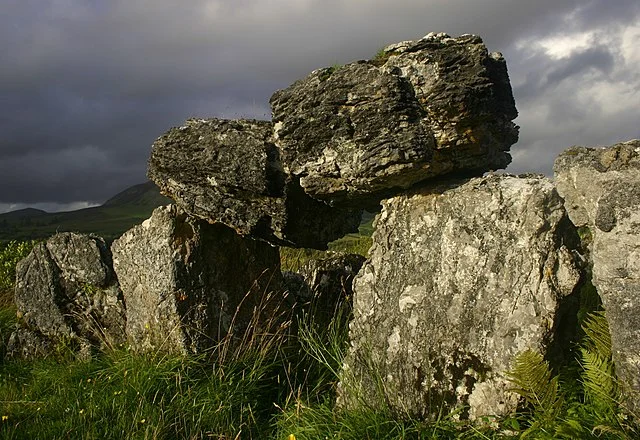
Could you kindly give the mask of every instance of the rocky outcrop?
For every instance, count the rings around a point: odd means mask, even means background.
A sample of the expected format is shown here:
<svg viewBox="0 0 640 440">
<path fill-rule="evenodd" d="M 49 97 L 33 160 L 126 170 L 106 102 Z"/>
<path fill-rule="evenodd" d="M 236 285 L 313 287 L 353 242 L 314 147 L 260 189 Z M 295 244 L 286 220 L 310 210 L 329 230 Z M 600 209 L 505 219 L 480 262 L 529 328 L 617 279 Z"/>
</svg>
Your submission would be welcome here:
<svg viewBox="0 0 640 440">
<path fill-rule="evenodd" d="M 327 243 L 356 230 L 360 222 L 361 210 L 333 208 L 306 195 L 300 186 L 297 178 L 284 173 L 279 153 L 273 142 L 272 123 L 267 121 L 243 120 L 193 119 L 187 121 L 183 126 L 171 129 L 154 143 L 149 164 L 148 176 L 187 213 L 198 218 L 227 225 L 243 236 L 247 235 L 280 245 L 326 249 Z"/>
<path fill-rule="evenodd" d="M 625 403 L 633 412 L 640 410 L 640 163 L 640 140 L 635 140 L 604 148 L 573 147 L 562 153 L 554 163 L 555 179 L 558 191 L 565 200 L 565 205 L 573 223 L 583 229 L 583 235 L 590 237 L 590 260 L 592 264 L 593 282 L 603 302 L 611 334 L 614 361 L 617 375 L 622 381 L 629 400 Z"/>
<path fill-rule="evenodd" d="M 469 413 L 460 413 L 473 419 L 486 415 L 503 415 L 515 409 L 517 400 L 505 375 L 517 355 L 530 348 L 548 356 L 562 341 L 560 327 L 575 328 L 576 322 L 564 322 L 563 304 L 570 299 L 581 277 L 571 249 L 579 243 L 576 231 L 568 220 L 560 198 L 549 180 L 539 176 L 491 176 L 413 192 L 383 201 L 383 210 L 376 218 L 370 257 L 354 280 L 354 316 L 350 330 L 351 346 L 345 362 L 340 401 L 345 406 L 362 405 L 358 396 L 368 396 L 366 404 L 386 401 L 394 412 L 424 417 L 465 404 L 469 404 Z"/>
<path fill-rule="evenodd" d="M 485 171 L 503 168 L 510 162 L 509 148 L 517 139 L 517 127 L 511 122 L 517 115 L 504 59 L 500 53 L 489 54 L 480 37 L 469 35 L 453 38 L 445 34 L 431 34 L 420 40 L 404 42 L 388 46 L 377 59 L 317 70 L 288 88 L 277 92 L 271 98 L 276 145 L 280 148 L 285 170 L 298 177 L 305 193 L 334 205 L 375 206 L 381 199 L 424 180 L 448 174 L 482 175 Z"/>
<path fill-rule="evenodd" d="M 89 355 L 92 347 L 100 348 L 111 347 L 124 342 L 124 307 L 121 294 L 111 266 L 111 255 L 104 241 L 98 237 L 72 233 L 59 233 L 43 243 L 36 245 L 30 254 L 18 264 L 16 271 L 15 301 L 21 321 L 21 328 L 12 335 L 8 349 L 9 353 L 14 356 L 30 357 L 43 354 L 60 345 L 79 351 L 81 355 Z"/>
<path fill-rule="evenodd" d="M 127 334 L 130 345 L 137 351 L 159 350 L 182 353 L 198 353 L 210 348 L 229 334 L 242 337 L 250 324 L 255 332 L 266 328 L 274 318 L 279 297 L 269 293 L 279 291 L 281 284 L 278 249 L 266 243 L 240 237 L 231 229 L 221 224 L 211 224 L 191 217 L 174 205 L 156 209 L 148 220 L 128 231 L 112 245 L 114 264 L 127 306 Z"/>
</svg>

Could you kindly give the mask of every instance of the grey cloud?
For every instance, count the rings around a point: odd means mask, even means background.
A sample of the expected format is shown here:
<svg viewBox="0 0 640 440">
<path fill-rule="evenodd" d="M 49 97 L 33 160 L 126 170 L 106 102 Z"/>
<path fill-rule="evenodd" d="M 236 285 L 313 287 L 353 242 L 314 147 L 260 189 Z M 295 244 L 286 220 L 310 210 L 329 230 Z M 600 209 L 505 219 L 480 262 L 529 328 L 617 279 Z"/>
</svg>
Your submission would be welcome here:
<svg viewBox="0 0 640 440">
<path fill-rule="evenodd" d="M 593 47 L 575 54 L 556 63 L 557 65 L 546 75 L 547 84 L 554 84 L 566 79 L 586 72 L 594 69 L 606 74 L 611 72 L 614 66 L 615 58 L 611 53 L 609 48 L 604 47 Z"/>
<path fill-rule="evenodd" d="M 530 55 L 526 62 L 526 66 L 533 66 L 533 70 L 529 70 L 524 77 L 524 81 L 514 88 L 514 95 L 518 103 L 527 103 L 531 100 L 539 99 L 542 94 L 555 87 L 564 80 L 576 81 L 576 77 L 594 72 L 603 76 L 610 74 L 614 69 L 616 62 L 616 56 L 609 47 L 597 46 L 573 53 L 568 57 L 557 60 L 553 59 L 539 51 Z"/>
</svg>

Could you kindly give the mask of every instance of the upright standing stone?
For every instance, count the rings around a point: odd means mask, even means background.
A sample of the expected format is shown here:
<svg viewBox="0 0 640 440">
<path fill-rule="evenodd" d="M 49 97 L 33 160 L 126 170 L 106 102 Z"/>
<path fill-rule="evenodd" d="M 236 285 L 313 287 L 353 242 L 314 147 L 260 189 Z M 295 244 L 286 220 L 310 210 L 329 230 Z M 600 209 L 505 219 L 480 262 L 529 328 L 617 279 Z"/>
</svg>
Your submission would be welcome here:
<svg viewBox="0 0 640 440">
<path fill-rule="evenodd" d="M 617 375 L 623 382 L 628 399 L 627 406 L 633 411 L 640 411 L 640 140 L 634 140 L 605 148 L 574 147 L 565 151 L 556 159 L 554 167 L 557 190 L 565 200 L 565 205 L 572 221 L 578 227 L 588 229 L 591 236 L 590 259 L 593 265 L 593 283 L 602 299 L 611 333 L 613 356 Z"/>
<path fill-rule="evenodd" d="M 266 243 L 241 237 L 225 225 L 208 223 L 189 216 L 174 205 L 156 208 L 148 220 L 130 230 L 113 243 L 114 267 L 122 288 L 127 307 L 127 336 L 133 348 L 140 351 L 157 350 L 185 353 L 197 353 L 212 347 L 231 332 L 233 336 L 242 336 L 251 322 L 255 327 L 270 325 L 278 297 L 268 293 L 279 291 L 281 283 L 278 249 Z"/>
<path fill-rule="evenodd" d="M 560 198 L 549 180 L 543 177 L 519 177 L 494 175 L 431 190 L 422 190 L 383 201 L 383 210 L 376 218 L 370 257 L 354 280 L 354 316 L 350 329 L 351 345 L 345 363 L 340 399 L 341 405 L 354 406 L 362 404 L 357 396 L 367 396 L 367 404 L 387 404 L 398 413 L 424 417 L 465 404 L 469 405 L 469 413 L 460 414 L 474 419 L 486 415 L 503 415 L 515 409 L 518 400 L 505 376 L 517 355 L 530 348 L 546 355 L 557 340 L 562 320 L 561 304 L 572 293 L 580 278 L 571 250 L 578 242 L 576 231 L 568 220 Z"/>
</svg>

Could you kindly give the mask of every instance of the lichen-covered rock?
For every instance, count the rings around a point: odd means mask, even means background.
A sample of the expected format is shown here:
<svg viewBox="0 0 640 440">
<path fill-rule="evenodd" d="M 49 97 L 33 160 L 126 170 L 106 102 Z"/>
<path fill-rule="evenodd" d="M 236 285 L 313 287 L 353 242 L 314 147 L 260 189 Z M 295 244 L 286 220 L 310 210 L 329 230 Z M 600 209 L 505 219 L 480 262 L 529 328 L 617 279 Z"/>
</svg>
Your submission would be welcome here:
<svg viewBox="0 0 640 440">
<path fill-rule="evenodd" d="M 328 325 L 337 312 L 344 301 L 351 301 L 353 293 L 352 284 L 354 278 L 366 260 L 364 256 L 357 254 L 335 253 L 333 252 L 322 258 L 315 258 L 310 260 L 301 267 L 297 273 L 285 272 L 284 277 L 288 292 L 293 296 L 298 307 L 306 313 L 310 313 L 315 323 L 321 325 Z"/>
<path fill-rule="evenodd" d="M 43 335 L 39 332 L 30 330 L 25 328 L 18 328 L 11 333 L 7 346 L 7 357 L 15 359 L 34 360 L 46 357 L 56 351 L 56 343 L 55 338 L 51 338 Z"/>
<path fill-rule="evenodd" d="M 602 299 L 610 329 L 616 373 L 625 385 L 625 391 L 629 399 L 627 406 L 634 411 L 640 410 L 640 140 L 635 140 L 604 148 L 573 147 L 562 153 L 554 163 L 555 181 L 559 193 L 565 200 L 565 205 L 571 219 L 576 226 L 589 229 L 590 238 L 590 260 L 593 265 L 593 283 Z"/>
<path fill-rule="evenodd" d="M 480 37 L 469 35 L 451 38 L 445 34 L 430 34 L 422 39 L 390 45 L 377 59 L 317 70 L 288 88 L 277 92 L 271 98 L 276 145 L 281 148 L 285 170 L 299 177 L 305 192 L 313 197 L 335 204 L 370 206 L 377 204 L 382 198 L 427 179 L 447 174 L 481 175 L 488 170 L 504 168 L 510 161 L 509 148 L 517 139 L 517 128 L 512 121 L 517 115 L 504 59 L 497 53 L 489 54 Z"/>
<path fill-rule="evenodd" d="M 297 178 L 288 175 L 283 171 L 279 152 L 273 142 L 272 123 L 268 121 L 247 120 L 191 119 L 182 126 L 168 131 L 154 143 L 149 164 L 148 175 L 161 189 L 164 194 L 170 197 L 189 214 L 208 221 L 222 223 L 232 228 L 240 235 L 247 235 L 280 245 L 326 249 L 327 243 L 357 229 L 362 211 L 355 209 L 336 209 L 311 198 L 302 191 Z"/>
<path fill-rule="evenodd" d="M 420 190 L 383 201 L 382 211 L 376 218 L 370 257 L 354 280 L 354 317 L 350 329 L 351 345 L 344 366 L 344 378 L 340 387 L 340 404 L 349 406 L 358 405 L 360 396 L 367 396 L 368 404 L 386 402 L 394 412 L 424 417 L 465 404 L 469 404 L 469 413 L 460 413 L 473 419 L 486 415 L 503 415 L 515 409 L 518 400 L 505 376 L 517 355 L 530 348 L 543 354 L 560 353 L 557 345 L 565 342 L 558 336 L 566 313 L 564 305 L 570 301 L 581 276 L 571 249 L 579 243 L 576 231 L 568 220 L 560 198 L 548 179 L 538 176 L 519 177 L 492 175 L 437 188 Z"/>
<path fill-rule="evenodd" d="M 198 353 L 212 347 L 230 332 L 241 337 L 251 322 L 255 327 L 268 325 L 278 296 L 268 293 L 280 291 L 279 250 L 266 243 L 241 237 L 231 229 L 221 224 L 212 224 L 190 217 L 174 204 L 154 210 L 150 218 L 127 232 L 112 244 L 114 267 L 121 285 L 127 306 L 127 336 L 132 347 L 137 351 L 160 350 L 182 353 Z"/>
<path fill-rule="evenodd" d="M 124 342 L 124 306 L 116 278 L 111 267 L 111 255 L 103 239 L 99 237 L 73 233 L 60 233 L 35 246 L 31 253 L 17 265 L 16 272 L 15 301 L 19 314 L 22 318 L 22 329 L 12 338 L 9 347 L 10 354 L 18 355 L 22 353 L 41 354 L 45 348 L 25 347 L 31 341 L 47 341 L 39 345 L 46 348 L 61 344 L 78 349 L 82 355 L 89 354 L 92 347 L 99 348 L 111 347 Z"/>
</svg>

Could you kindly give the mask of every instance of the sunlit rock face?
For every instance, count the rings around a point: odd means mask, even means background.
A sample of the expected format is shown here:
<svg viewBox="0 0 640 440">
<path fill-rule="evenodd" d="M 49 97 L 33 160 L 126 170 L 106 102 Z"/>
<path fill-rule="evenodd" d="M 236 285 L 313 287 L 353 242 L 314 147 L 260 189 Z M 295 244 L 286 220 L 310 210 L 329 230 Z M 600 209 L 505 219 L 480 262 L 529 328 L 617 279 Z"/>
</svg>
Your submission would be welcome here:
<svg viewBox="0 0 640 440">
<path fill-rule="evenodd" d="M 518 128 L 512 121 L 517 115 L 505 61 L 500 53 L 489 53 L 479 37 L 468 35 L 452 38 L 445 34 L 431 34 L 419 40 L 403 42 L 388 46 L 374 59 L 314 71 L 309 76 L 274 94 L 271 99 L 276 144 L 281 150 L 284 169 L 298 178 L 306 193 L 333 205 L 360 206 L 374 206 L 382 199 L 425 180 L 448 174 L 481 175 L 486 171 L 504 168 L 511 160 L 508 150 L 518 137 Z"/>
<path fill-rule="evenodd" d="M 565 205 L 573 223 L 582 229 L 590 241 L 589 259 L 593 266 L 593 283 L 602 299 L 610 329 L 614 361 L 617 374 L 624 384 L 623 389 L 628 400 L 624 405 L 633 411 L 640 410 L 640 140 L 634 140 L 604 148 L 573 147 L 562 153 L 556 160 L 554 165 L 555 179 L 558 191 L 565 200 Z"/>
<path fill-rule="evenodd" d="M 345 406 L 359 406 L 358 396 L 372 396 L 370 402 L 385 402 L 397 413 L 429 418 L 445 408 L 468 407 L 461 415 L 473 419 L 486 415 L 502 415 L 514 410 L 518 400 L 505 376 L 517 355 L 529 349 L 551 356 L 564 342 L 560 328 L 575 328 L 576 323 L 563 314 L 563 303 L 571 301 L 581 275 L 572 250 L 578 246 L 579 239 L 550 180 L 540 176 L 493 176 L 450 182 L 428 190 L 418 190 L 383 201 L 382 212 L 377 216 L 370 257 L 354 280 L 354 316 L 350 329 L 350 348 L 345 362 L 340 401 Z"/>
</svg>

